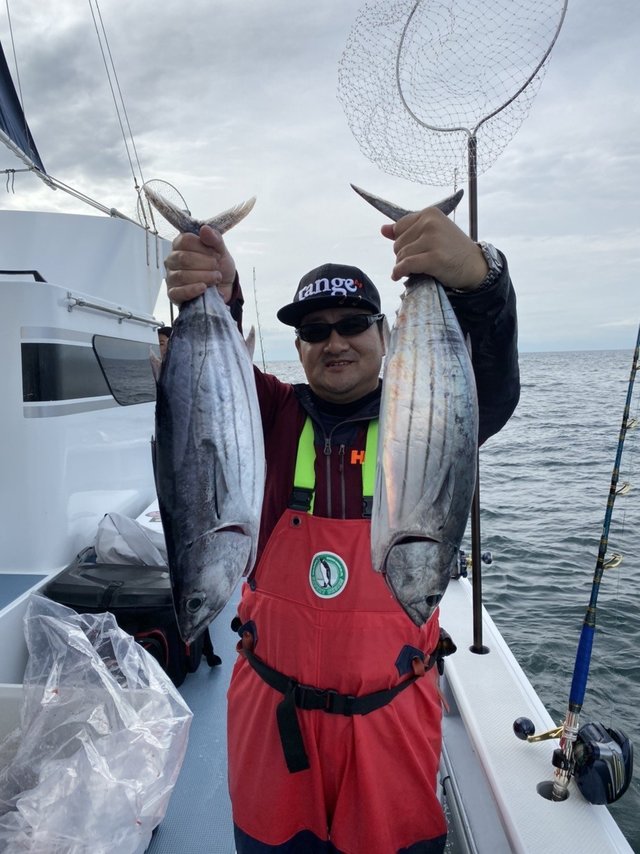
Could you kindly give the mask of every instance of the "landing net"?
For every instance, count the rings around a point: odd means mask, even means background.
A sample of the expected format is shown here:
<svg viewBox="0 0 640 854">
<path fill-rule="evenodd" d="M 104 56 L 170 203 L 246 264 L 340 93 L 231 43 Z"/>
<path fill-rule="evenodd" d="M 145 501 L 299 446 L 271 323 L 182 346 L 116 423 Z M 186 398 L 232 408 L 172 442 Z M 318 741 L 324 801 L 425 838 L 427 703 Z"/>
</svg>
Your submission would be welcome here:
<svg viewBox="0 0 640 854">
<path fill-rule="evenodd" d="M 547 62 L 565 16 L 566 0 L 424 0 L 374 0 L 364 4 L 353 26 L 339 66 L 338 94 L 352 131 L 364 154 L 386 172 L 426 184 L 458 186 L 475 168 L 475 176 L 484 173 L 494 163 L 524 121 L 546 73 Z M 469 138 L 476 140 L 475 166 L 469 166 Z"/>
</svg>

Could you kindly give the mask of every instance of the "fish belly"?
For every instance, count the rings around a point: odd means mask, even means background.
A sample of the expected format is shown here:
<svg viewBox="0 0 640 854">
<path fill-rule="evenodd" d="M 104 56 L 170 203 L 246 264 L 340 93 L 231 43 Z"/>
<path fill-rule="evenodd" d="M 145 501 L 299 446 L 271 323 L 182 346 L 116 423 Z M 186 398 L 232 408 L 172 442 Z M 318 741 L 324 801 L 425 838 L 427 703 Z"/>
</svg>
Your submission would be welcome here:
<svg viewBox="0 0 640 854">
<path fill-rule="evenodd" d="M 407 287 L 393 328 L 385 367 L 381 409 L 376 482 L 372 512 L 372 563 L 375 570 L 383 573 L 397 601 L 416 625 L 423 625 L 432 615 L 445 592 L 467 522 L 475 485 L 478 425 L 477 397 L 471 360 L 458 323 L 442 287 L 431 279 L 422 279 Z"/>
<path fill-rule="evenodd" d="M 173 327 L 171 343 L 160 374 L 156 411 L 156 480 L 160 511 L 166 540 L 174 603 L 181 635 L 187 643 L 199 635 L 226 604 L 241 576 L 250 572 L 255 561 L 265 475 L 263 436 L 251 359 L 237 327 L 216 289 L 209 289 L 204 296 L 184 305 Z"/>
</svg>

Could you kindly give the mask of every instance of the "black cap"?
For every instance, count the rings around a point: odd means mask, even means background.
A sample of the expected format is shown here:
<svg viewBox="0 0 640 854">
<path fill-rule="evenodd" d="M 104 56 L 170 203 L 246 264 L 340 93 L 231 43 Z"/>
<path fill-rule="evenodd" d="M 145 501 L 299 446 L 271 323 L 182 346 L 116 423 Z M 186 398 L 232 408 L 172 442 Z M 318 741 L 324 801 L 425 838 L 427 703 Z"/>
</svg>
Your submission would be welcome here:
<svg viewBox="0 0 640 854">
<path fill-rule="evenodd" d="M 334 307 L 359 307 L 369 310 L 373 313 L 381 313 L 380 293 L 366 274 L 356 267 L 341 264 L 327 263 L 310 271 L 300 281 L 292 302 L 279 310 L 276 317 L 286 325 L 297 327 L 304 316 L 309 313 L 320 309 Z"/>
</svg>

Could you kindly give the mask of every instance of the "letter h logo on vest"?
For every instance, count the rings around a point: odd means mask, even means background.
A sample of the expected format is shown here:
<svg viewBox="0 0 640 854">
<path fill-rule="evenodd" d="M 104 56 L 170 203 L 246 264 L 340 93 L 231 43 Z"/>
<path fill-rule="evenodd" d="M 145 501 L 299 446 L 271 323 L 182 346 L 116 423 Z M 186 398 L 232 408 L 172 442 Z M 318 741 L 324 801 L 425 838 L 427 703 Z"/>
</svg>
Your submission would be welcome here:
<svg viewBox="0 0 640 854">
<path fill-rule="evenodd" d="M 351 450 L 351 456 L 350 461 L 353 466 L 358 464 L 363 465 L 365 458 L 365 450 Z"/>
</svg>

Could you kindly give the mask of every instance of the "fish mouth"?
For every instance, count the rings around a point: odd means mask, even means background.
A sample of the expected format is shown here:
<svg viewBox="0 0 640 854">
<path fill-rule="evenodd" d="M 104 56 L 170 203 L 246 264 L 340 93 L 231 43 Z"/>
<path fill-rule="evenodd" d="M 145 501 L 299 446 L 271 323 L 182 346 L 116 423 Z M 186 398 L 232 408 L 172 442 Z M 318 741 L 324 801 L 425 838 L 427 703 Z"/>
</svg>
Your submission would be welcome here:
<svg viewBox="0 0 640 854">
<path fill-rule="evenodd" d="M 427 623 L 435 611 L 442 597 L 442 595 L 431 597 L 427 597 L 423 600 L 419 600 L 413 603 L 408 603 L 402 604 L 403 610 L 415 625 L 420 628 Z"/>
<path fill-rule="evenodd" d="M 395 542 L 390 549 L 384 564 L 384 575 L 396 599 L 405 612 L 416 625 L 420 627 L 427 622 L 435 611 L 444 595 L 450 576 L 451 562 L 455 555 L 455 550 L 451 545 L 426 537 L 408 535 Z"/>
</svg>

